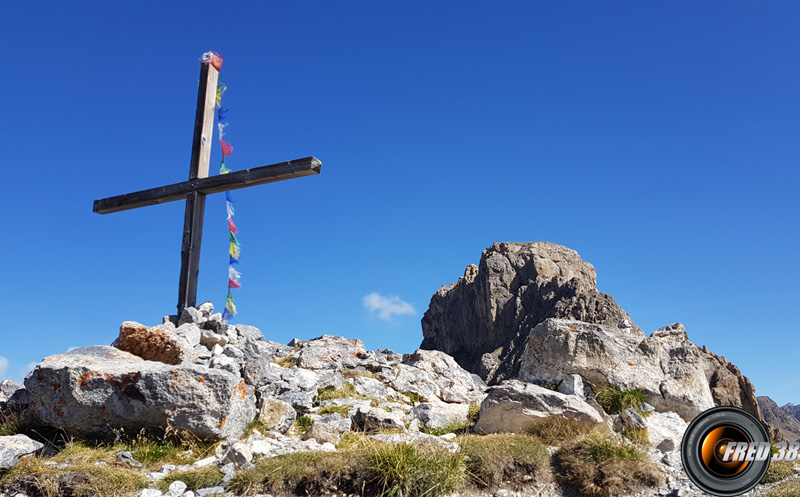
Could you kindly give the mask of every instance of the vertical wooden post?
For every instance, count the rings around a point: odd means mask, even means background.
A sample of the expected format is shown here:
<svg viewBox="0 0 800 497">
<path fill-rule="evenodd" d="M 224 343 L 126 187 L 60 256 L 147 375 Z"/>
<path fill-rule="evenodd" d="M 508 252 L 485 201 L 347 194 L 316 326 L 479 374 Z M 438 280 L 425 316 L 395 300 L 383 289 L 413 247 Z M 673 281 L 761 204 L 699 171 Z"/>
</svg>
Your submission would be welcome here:
<svg viewBox="0 0 800 497">
<path fill-rule="evenodd" d="M 196 306 L 196 297 L 205 203 L 205 193 L 194 192 L 187 195 L 183 236 L 181 252 L 181 270 L 179 282 L 179 295 L 177 310 L 179 317 L 184 307 Z M 217 85 L 219 71 L 209 62 L 201 62 L 201 67 L 189 180 L 208 177 Z"/>
</svg>

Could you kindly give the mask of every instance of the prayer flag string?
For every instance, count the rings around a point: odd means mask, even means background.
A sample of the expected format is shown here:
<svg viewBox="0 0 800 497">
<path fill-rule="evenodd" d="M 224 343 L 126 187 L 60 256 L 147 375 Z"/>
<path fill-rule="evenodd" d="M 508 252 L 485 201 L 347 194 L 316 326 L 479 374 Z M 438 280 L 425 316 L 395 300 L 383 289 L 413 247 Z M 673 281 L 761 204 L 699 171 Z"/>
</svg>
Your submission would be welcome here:
<svg viewBox="0 0 800 497">
<path fill-rule="evenodd" d="M 231 290 L 241 287 L 240 279 L 242 274 L 234 268 L 234 264 L 238 264 L 241 253 L 241 247 L 236 235 L 240 232 L 233 220 L 235 212 L 230 192 L 226 192 L 226 206 L 229 235 L 229 253 L 228 286 L 226 297 L 226 304 L 221 318 L 226 322 L 236 314 L 237 310 Z M 220 81 L 217 86 L 216 93 L 216 108 L 217 126 L 222 155 L 219 174 L 227 174 L 231 171 L 225 165 L 225 158 L 231 155 L 233 147 L 229 142 L 224 140 L 228 124 L 226 115 L 227 109 L 222 108 L 222 97 L 227 89 L 226 84 Z M 219 71 L 221 65 L 221 57 L 217 56 L 220 62 L 219 67 L 215 66 Z"/>
</svg>

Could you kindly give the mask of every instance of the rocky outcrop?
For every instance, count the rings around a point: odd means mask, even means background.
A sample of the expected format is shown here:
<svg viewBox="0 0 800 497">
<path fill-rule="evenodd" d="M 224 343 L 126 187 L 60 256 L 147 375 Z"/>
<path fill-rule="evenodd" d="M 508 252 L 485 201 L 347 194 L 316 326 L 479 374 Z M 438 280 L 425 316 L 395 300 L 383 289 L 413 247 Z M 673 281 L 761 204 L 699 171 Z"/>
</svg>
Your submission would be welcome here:
<svg viewBox="0 0 800 497">
<path fill-rule="evenodd" d="M 31 408 L 45 424 L 63 429 L 72 434 L 106 432 L 111 428 L 123 428 L 135 432 L 144 427 L 155 428 L 173 427 L 187 430 L 202 438 L 228 438 L 240 436 L 256 414 L 253 388 L 245 384 L 241 378 L 231 373 L 194 364 L 173 365 L 147 360 L 112 347 L 104 346 L 90 346 L 47 357 L 26 377 L 25 384 L 31 395 Z"/>
<path fill-rule="evenodd" d="M 429 308 L 422 319 L 423 339 L 421 348 L 440 350 L 452 355 L 463 368 L 479 374 L 491 382 L 497 382 L 516 375 L 519 364 L 518 359 L 527 334 L 540 323 L 549 318 L 569 319 L 617 327 L 624 322 L 631 323 L 630 317 L 609 295 L 596 291 L 596 275 L 594 267 L 581 259 L 576 251 L 553 243 L 534 242 L 530 243 L 496 243 L 483 252 L 479 266 L 469 265 L 463 277 L 448 287 L 443 287 L 433 295 Z"/>
<path fill-rule="evenodd" d="M 791 408 L 779 407 L 769 396 L 758 396 L 757 400 L 765 421 L 775 428 L 784 440 L 789 442 L 800 441 L 800 421 L 793 415 Z"/>
<path fill-rule="evenodd" d="M 436 292 L 422 321 L 424 339 L 421 348 L 439 349 L 449 353 L 464 367 L 495 383 L 505 378 L 514 377 L 591 400 L 592 392 L 607 385 L 628 389 L 642 389 L 658 411 L 677 411 L 686 421 L 716 404 L 740 407 L 762 419 L 753 385 L 736 367 L 725 359 L 691 343 L 683 326 L 679 324 L 664 327 L 648 337 L 610 296 L 597 291 L 595 267 L 581 259 L 575 251 L 553 243 L 496 243 L 483 252 L 479 266 L 470 265 L 458 282 Z"/>
<path fill-rule="evenodd" d="M 520 364 L 519 379 L 547 386 L 560 384 L 566 380 L 574 381 L 570 375 L 578 375 L 587 381 L 594 391 L 608 385 L 624 389 L 641 389 L 647 396 L 647 401 L 659 411 L 675 411 L 688 421 L 701 412 L 716 405 L 730 405 L 743 408 L 761 418 L 752 384 L 737 369 L 723 358 L 707 352 L 689 341 L 685 328 L 677 323 L 656 331 L 649 337 L 636 331 L 622 331 L 617 327 L 554 319 L 550 319 L 535 327 L 528 335 Z"/>
</svg>

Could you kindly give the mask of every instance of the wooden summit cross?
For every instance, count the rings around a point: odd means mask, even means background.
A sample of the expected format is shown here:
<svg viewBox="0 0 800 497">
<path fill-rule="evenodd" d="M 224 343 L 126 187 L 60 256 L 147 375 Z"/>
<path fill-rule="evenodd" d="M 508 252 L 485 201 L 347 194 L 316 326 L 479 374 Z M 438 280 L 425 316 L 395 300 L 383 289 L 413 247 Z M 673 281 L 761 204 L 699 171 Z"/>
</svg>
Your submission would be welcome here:
<svg viewBox="0 0 800 497">
<path fill-rule="evenodd" d="M 186 204 L 181 255 L 181 269 L 179 283 L 178 316 L 185 307 L 195 306 L 205 203 L 205 196 L 209 194 L 317 174 L 321 172 L 321 163 L 317 158 L 311 157 L 243 170 L 222 175 L 208 177 L 219 67 L 223 61 L 210 52 L 202 58 L 189 178 L 188 181 L 93 201 L 93 212 L 104 214 L 178 200 L 186 199 Z"/>
</svg>

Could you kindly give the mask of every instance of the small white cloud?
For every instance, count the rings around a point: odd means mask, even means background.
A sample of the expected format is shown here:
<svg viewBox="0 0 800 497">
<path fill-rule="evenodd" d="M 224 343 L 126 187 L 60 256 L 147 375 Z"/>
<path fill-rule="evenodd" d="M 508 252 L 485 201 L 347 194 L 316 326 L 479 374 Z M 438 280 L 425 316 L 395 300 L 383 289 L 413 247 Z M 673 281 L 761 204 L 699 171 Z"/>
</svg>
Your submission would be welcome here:
<svg viewBox="0 0 800 497">
<path fill-rule="evenodd" d="M 380 319 L 387 320 L 391 319 L 393 315 L 413 315 L 416 311 L 412 305 L 395 296 L 387 297 L 382 296 L 376 292 L 364 296 L 362 300 L 365 307 L 372 312 L 377 314 Z"/>
<path fill-rule="evenodd" d="M 9 362 L 5 357 L 1 356 L 0 357 L 0 378 L 1 380 L 4 376 L 8 367 L 9 363 Z"/>
</svg>

